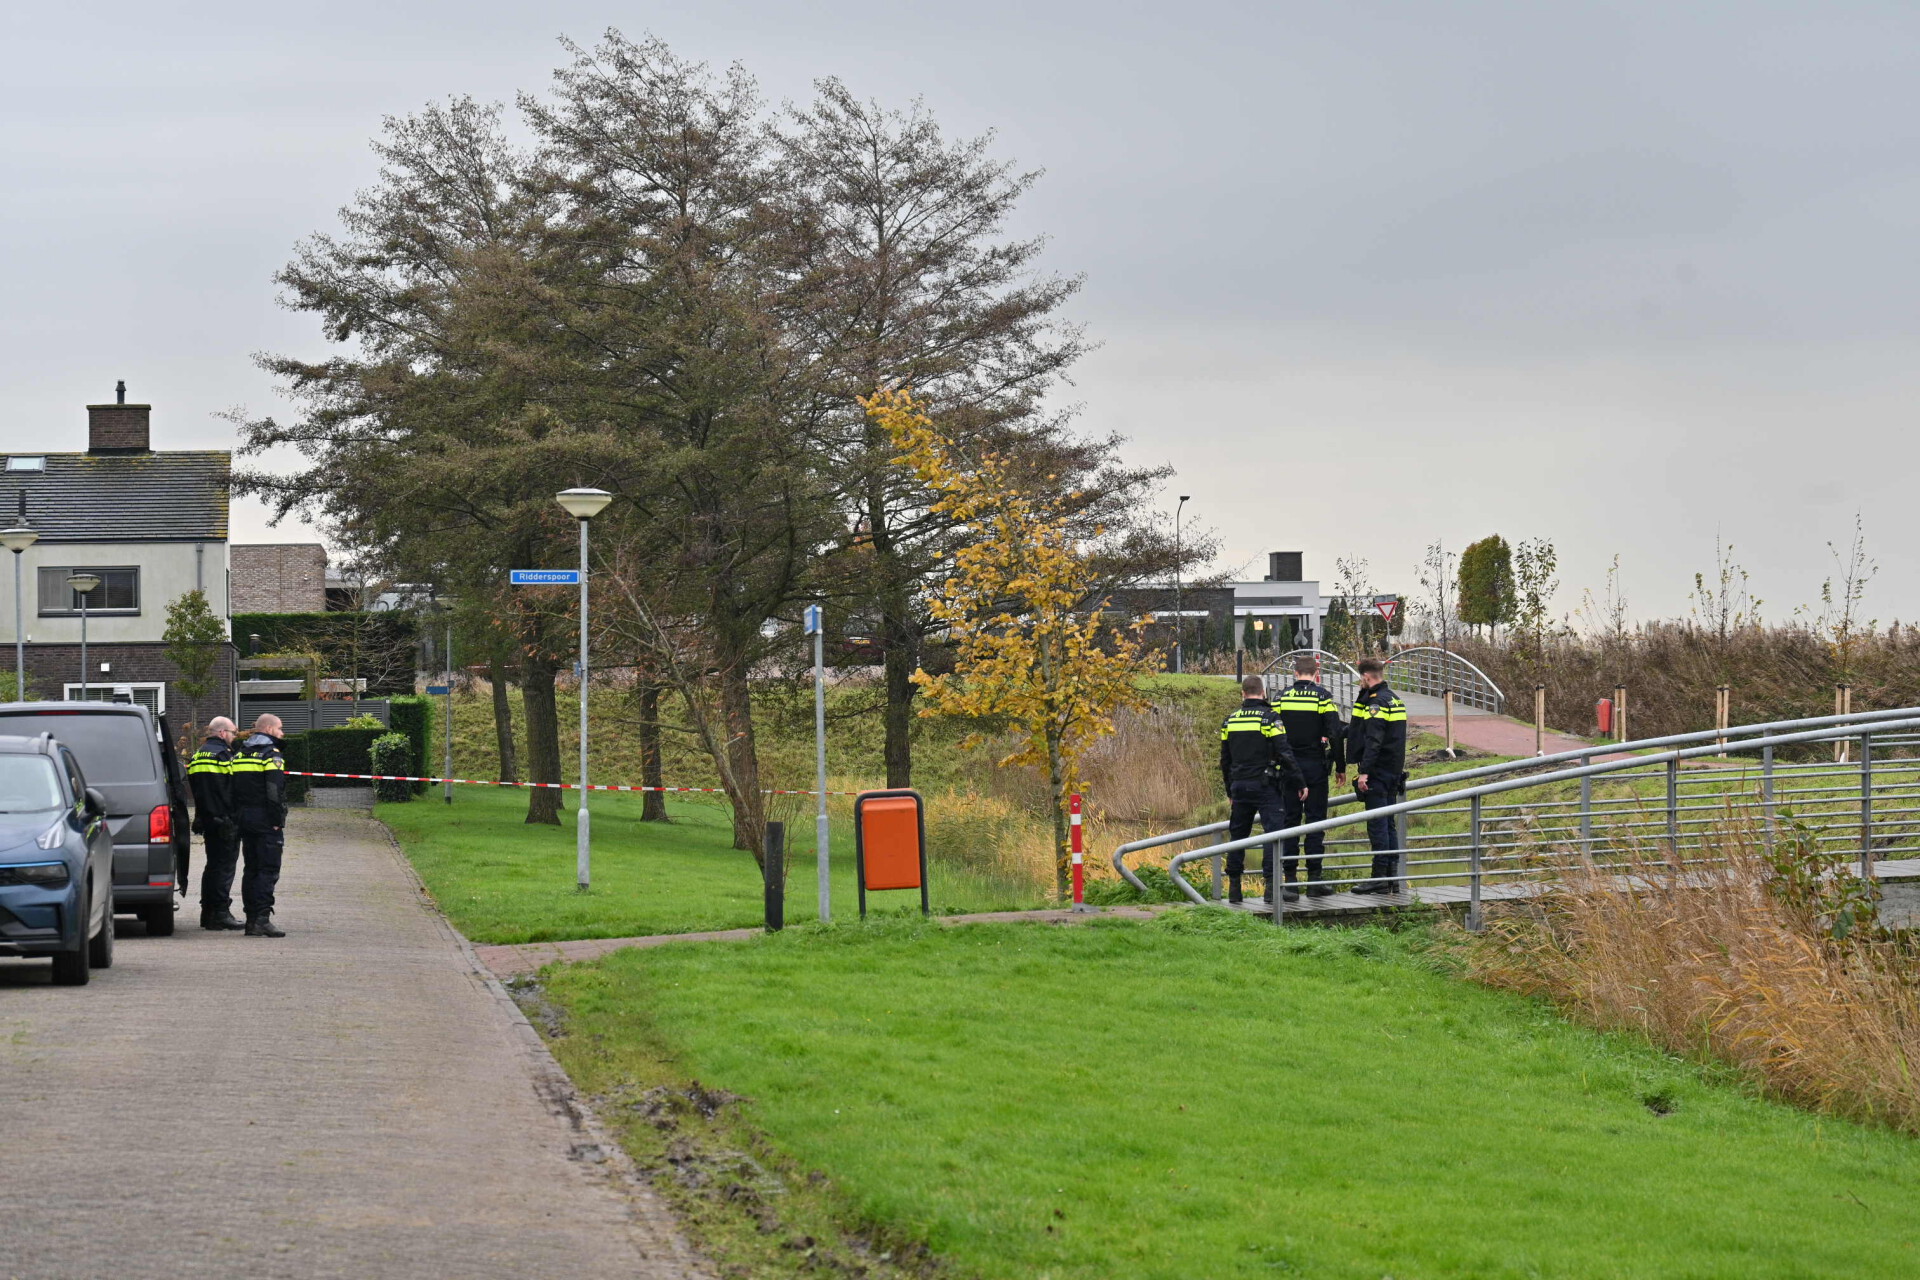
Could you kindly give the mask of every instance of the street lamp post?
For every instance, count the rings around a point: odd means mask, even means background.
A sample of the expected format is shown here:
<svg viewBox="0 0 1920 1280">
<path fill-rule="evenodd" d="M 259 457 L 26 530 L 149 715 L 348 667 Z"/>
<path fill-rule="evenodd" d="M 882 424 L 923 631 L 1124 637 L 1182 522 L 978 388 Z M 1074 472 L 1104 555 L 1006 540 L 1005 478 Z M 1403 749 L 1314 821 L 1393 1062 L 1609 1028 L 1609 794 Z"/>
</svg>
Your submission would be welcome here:
<svg viewBox="0 0 1920 1280">
<path fill-rule="evenodd" d="M 101 580 L 97 574 L 81 571 L 70 574 L 66 581 L 73 591 L 79 595 L 81 603 L 80 665 L 81 671 L 80 700 L 88 700 L 89 680 L 87 645 L 87 630 L 89 595 L 100 585 Z"/>
<path fill-rule="evenodd" d="M 16 700 L 26 701 L 24 655 L 23 552 L 38 540 L 38 532 L 23 524 L 0 532 L 0 545 L 13 553 L 14 565 L 14 607 L 16 618 L 16 684 L 14 694 Z"/>
<path fill-rule="evenodd" d="M 1176 615 L 1176 636 L 1174 650 L 1174 669 L 1177 674 L 1183 672 L 1184 619 L 1181 562 L 1180 517 L 1185 503 L 1190 500 L 1190 495 L 1180 495 L 1176 507 L 1175 528 L 1176 556 L 1175 571 Z"/>
<path fill-rule="evenodd" d="M 580 716 L 579 735 L 580 798 L 577 813 L 577 889 L 583 893 L 590 888 L 590 852 L 588 792 L 588 665 L 589 650 L 588 587 L 588 523 L 613 500 L 609 492 L 595 488 L 572 488 L 556 495 L 556 500 L 578 522 L 580 562 L 579 575 L 580 623 L 578 685 Z"/>
</svg>

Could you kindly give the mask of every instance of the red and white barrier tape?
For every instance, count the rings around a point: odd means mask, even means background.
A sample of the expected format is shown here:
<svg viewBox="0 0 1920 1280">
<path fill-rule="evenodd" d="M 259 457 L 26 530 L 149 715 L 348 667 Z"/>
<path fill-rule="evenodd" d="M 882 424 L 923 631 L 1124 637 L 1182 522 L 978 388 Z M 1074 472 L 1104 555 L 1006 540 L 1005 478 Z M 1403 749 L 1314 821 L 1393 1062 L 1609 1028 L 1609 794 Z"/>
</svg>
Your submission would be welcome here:
<svg viewBox="0 0 1920 1280">
<path fill-rule="evenodd" d="M 580 784 L 568 783 L 513 782 L 493 780 L 397 775 L 383 775 L 287 770 L 289 776 L 438 783 L 449 782 L 460 784 L 525 788 L 580 789 Z M 667 786 L 657 787 L 620 784 L 589 784 L 586 789 L 600 791 L 725 794 L 723 788 L 684 787 Z M 813 795 L 819 793 L 812 791 L 769 789 L 763 794 L 782 795 Z M 857 796 L 864 793 L 855 791 L 828 791 L 828 795 Z"/>
</svg>

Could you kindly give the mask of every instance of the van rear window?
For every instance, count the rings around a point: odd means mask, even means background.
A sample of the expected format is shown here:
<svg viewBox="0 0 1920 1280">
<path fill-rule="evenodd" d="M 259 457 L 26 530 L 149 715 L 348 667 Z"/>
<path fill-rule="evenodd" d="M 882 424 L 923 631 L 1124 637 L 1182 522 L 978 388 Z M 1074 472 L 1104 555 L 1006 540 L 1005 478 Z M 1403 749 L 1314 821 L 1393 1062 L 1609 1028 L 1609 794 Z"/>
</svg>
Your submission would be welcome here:
<svg viewBox="0 0 1920 1280">
<path fill-rule="evenodd" d="M 35 736 L 46 731 L 72 749 L 88 782 L 94 786 L 146 782 L 156 780 L 157 749 L 142 717 L 128 714 L 79 712 L 56 714 L 24 712 L 0 715 L 0 734 Z"/>
</svg>

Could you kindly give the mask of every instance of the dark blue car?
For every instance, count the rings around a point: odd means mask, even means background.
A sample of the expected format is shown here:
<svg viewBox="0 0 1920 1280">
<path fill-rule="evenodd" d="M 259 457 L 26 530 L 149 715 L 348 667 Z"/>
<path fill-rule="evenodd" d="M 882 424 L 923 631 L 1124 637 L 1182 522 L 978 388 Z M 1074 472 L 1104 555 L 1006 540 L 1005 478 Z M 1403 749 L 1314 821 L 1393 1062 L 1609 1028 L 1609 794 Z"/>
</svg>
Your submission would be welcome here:
<svg viewBox="0 0 1920 1280">
<path fill-rule="evenodd" d="M 74 986 L 88 983 L 91 969 L 110 967 L 113 956 L 113 838 L 107 822 L 107 803 L 98 791 L 89 790 L 74 754 L 47 734 L 36 738 L 0 736 L 0 956 L 51 956 L 54 983 Z"/>
</svg>

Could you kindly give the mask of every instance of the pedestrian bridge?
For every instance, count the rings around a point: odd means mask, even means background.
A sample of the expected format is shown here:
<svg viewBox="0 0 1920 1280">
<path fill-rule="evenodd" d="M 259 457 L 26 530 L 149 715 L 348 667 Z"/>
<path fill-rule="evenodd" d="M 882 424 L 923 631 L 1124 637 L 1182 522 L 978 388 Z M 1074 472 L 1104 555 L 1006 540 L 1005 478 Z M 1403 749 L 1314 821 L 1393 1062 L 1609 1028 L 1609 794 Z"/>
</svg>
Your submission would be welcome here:
<svg viewBox="0 0 1920 1280">
<path fill-rule="evenodd" d="M 1446 694 L 1452 692 L 1455 714 L 1502 714 L 1506 699 L 1494 681 L 1468 660 L 1443 648 L 1423 646 L 1400 650 L 1386 660 L 1385 677 L 1414 715 L 1442 715 Z M 1320 663 L 1321 681 L 1346 715 L 1350 712 L 1359 682 L 1357 669 L 1336 654 L 1320 649 L 1296 649 L 1279 655 L 1262 671 L 1271 697 L 1294 679 L 1294 661 L 1301 656 L 1312 656 Z"/>
<path fill-rule="evenodd" d="M 1238 906 L 1283 920 L 1360 915 L 1392 907 L 1454 907 L 1478 928 L 1484 903 L 1538 894 L 1558 871 L 1574 865 L 1603 868 L 1652 853 L 1680 874 L 1700 874 L 1725 861 L 1724 840 L 1731 827 L 1754 831 L 1770 848 L 1791 823 L 1793 840 L 1810 841 L 1831 862 L 1883 883 L 1920 881 L 1920 707 L 1772 722 L 1604 745 L 1413 779 L 1402 802 L 1367 813 L 1352 794 L 1334 798 L 1327 819 L 1227 842 L 1225 821 L 1127 843 L 1112 856 L 1118 873 L 1145 894 L 1135 863 L 1143 855 L 1164 849 L 1174 887 L 1194 903 L 1222 905 L 1223 858 L 1234 850 L 1246 851 L 1249 878 L 1259 879 L 1261 854 L 1285 839 L 1323 832 L 1326 844 L 1322 879 L 1297 885 L 1325 893 L 1287 902 L 1267 892 Z M 1355 895 L 1352 882 L 1365 877 L 1371 854 L 1363 824 L 1378 816 L 1394 822 L 1401 847 L 1391 893 Z"/>
</svg>

